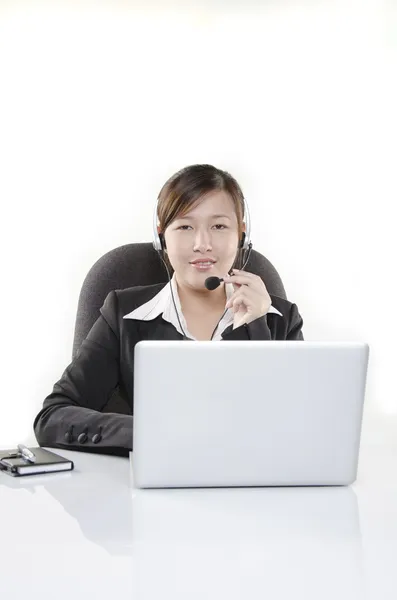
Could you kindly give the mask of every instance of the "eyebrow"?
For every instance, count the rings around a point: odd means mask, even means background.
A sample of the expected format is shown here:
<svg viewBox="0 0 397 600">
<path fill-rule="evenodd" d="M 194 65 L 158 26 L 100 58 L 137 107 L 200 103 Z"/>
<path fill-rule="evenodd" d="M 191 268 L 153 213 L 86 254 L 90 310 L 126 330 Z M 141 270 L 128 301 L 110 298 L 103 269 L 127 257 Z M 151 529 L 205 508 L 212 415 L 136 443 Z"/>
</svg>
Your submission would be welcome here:
<svg viewBox="0 0 397 600">
<path fill-rule="evenodd" d="M 221 218 L 225 218 L 229 220 L 230 220 L 230 217 L 228 215 L 224 214 L 215 214 L 217 215 L 213 215 L 210 217 L 214 219 Z M 195 217 L 187 216 L 180 216 L 182 217 L 177 217 L 176 220 L 185 220 L 194 218 Z"/>
</svg>

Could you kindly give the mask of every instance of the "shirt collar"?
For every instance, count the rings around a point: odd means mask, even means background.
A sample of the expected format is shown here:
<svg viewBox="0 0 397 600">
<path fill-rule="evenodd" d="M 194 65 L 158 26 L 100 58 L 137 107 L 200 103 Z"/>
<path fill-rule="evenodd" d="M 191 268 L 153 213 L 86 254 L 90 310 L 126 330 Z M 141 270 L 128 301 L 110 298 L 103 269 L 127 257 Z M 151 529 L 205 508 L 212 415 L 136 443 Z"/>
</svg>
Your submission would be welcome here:
<svg viewBox="0 0 397 600">
<path fill-rule="evenodd" d="M 134 319 L 138 320 L 149 321 L 154 319 L 161 315 L 168 321 L 172 322 L 172 317 L 175 313 L 175 309 L 172 302 L 171 287 L 172 285 L 172 291 L 179 316 L 183 318 L 177 287 L 175 271 L 170 281 L 161 289 L 159 293 L 150 300 L 132 311 L 123 317 L 125 319 Z M 234 287 L 232 283 L 225 283 L 227 301 L 231 297 L 234 292 Z M 271 305 L 268 313 L 275 313 L 283 317 L 281 312 Z M 232 313 L 231 309 L 228 309 L 228 312 Z"/>
</svg>

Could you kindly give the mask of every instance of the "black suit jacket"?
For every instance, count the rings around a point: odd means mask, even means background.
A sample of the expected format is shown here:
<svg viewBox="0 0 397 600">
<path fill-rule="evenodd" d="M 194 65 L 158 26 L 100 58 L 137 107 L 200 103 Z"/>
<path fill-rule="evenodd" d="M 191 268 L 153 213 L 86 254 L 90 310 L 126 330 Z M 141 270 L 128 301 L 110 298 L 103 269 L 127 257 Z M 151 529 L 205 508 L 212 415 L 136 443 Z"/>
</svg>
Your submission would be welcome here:
<svg viewBox="0 0 397 600">
<path fill-rule="evenodd" d="M 125 315 L 154 297 L 166 284 L 162 283 L 149 286 L 139 286 L 109 292 L 100 311 L 100 315 L 83 342 L 75 357 L 55 384 L 52 393 L 46 397 L 33 425 L 35 434 L 40 446 L 127 456 L 132 448 L 133 420 L 133 376 L 135 344 L 141 340 L 180 340 L 184 337 L 168 322 L 159 316 L 151 321 L 123 319 Z M 271 294 L 272 305 L 282 313 L 282 317 L 276 313 L 270 313 L 233 330 L 233 326 L 229 326 L 222 334 L 222 341 L 245 340 L 303 340 L 302 328 L 303 322 L 296 305 Z M 131 415 L 101 412 L 117 386 L 120 394 L 131 408 Z M 87 435 L 78 442 L 77 437 L 85 431 Z M 91 439 L 99 432 L 95 442 Z"/>
</svg>

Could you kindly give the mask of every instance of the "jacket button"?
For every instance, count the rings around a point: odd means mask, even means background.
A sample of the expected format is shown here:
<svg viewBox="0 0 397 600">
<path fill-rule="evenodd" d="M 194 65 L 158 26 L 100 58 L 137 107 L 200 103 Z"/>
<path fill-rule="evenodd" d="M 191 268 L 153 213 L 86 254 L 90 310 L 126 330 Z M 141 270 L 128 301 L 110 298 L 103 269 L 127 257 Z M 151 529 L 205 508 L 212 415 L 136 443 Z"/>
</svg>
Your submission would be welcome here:
<svg viewBox="0 0 397 600">
<path fill-rule="evenodd" d="M 99 432 L 95 434 L 94 435 L 92 438 L 92 442 L 96 444 L 100 442 L 102 438 L 101 434 L 102 428 L 103 427 L 99 427 Z"/>
<path fill-rule="evenodd" d="M 73 426 L 70 426 L 69 430 L 65 433 L 65 440 L 69 443 L 71 443 L 73 440 Z"/>
<path fill-rule="evenodd" d="M 82 444 L 86 442 L 88 438 L 87 434 L 88 430 L 88 427 L 85 427 L 83 431 L 78 437 L 77 439 L 80 444 Z"/>
</svg>

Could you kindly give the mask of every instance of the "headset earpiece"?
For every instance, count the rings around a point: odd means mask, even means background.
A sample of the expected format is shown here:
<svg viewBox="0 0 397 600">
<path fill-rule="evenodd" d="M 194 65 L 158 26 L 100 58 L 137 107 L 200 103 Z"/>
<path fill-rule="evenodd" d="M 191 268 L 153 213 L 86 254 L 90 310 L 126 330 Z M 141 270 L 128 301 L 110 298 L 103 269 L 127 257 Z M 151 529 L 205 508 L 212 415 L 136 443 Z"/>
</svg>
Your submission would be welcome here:
<svg viewBox="0 0 397 600">
<path fill-rule="evenodd" d="M 166 244 L 165 239 L 163 233 L 158 233 L 161 247 L 162 252 L 166 250 Z"/>
<path fill-rule="evenodd" d="M 252 246 L 251 241 L 251 230 L 250 215 L 248 205 L 244 197 L 243 199 L 244 205 L 244 213 L 245 231 L 241 233 L 243 234 L 239 243 L 239 249 L 248 250 Z M 154 249 L 158 252 L 162 252 L 166 251 L 166 245 L 165 241 L 164 234 L 158 232 L 158 216 L 157 212 L 158 202 L 158 198 L 157 198 L 155 206 L 153 213 L 153 245 Z"/>
</svg>

